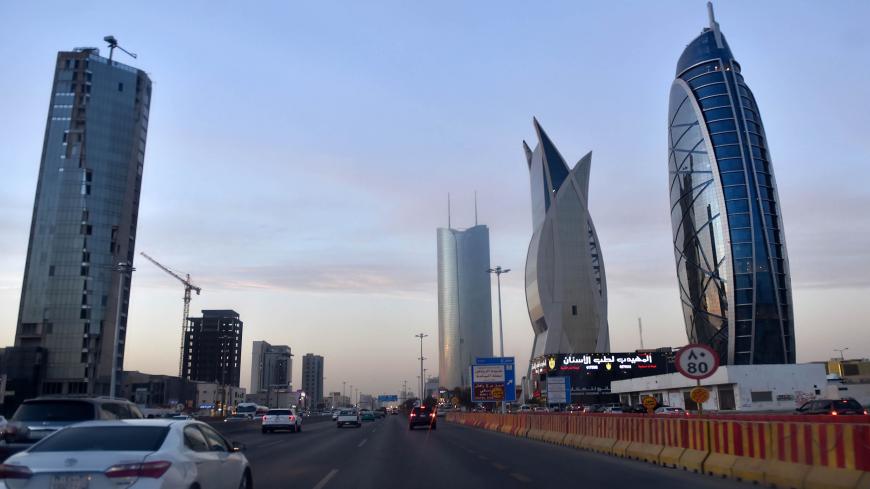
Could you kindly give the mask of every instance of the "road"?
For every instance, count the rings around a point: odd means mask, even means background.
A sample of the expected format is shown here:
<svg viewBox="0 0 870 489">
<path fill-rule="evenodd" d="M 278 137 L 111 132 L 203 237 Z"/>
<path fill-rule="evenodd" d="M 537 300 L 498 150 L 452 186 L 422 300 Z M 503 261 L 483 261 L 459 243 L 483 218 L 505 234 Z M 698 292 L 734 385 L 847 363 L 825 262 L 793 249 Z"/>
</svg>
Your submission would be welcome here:
<svg viewBox="0 0 870 489">
<path fill-rule="evenodd" d="M 477 489 L 495 487 L 499 489 L 579 486 L 592 487 L 656 487 L 701 489 L 750 488 L 747 484 L 662 467 L 447 423 L 441 419 L 435 432 L 420 428 L 410 432 L 403 415 L 394 415 L 382 420 L 364 423 L 362 428 L 338 428 L 329 420 L 309 420 L 301 433 L 261 434 L 257 422 L 218 426 L 231 440 L 246 443 L 246 454 L 252 465 L 255 488 L 350 489 L 421 488 Z"/>
</svg>

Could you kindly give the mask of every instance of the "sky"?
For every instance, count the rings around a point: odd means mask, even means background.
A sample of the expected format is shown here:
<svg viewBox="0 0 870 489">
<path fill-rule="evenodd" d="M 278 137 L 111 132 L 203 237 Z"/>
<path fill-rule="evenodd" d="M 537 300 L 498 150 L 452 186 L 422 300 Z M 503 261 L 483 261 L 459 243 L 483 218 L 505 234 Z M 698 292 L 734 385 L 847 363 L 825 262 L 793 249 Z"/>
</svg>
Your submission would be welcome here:
<svg viewBox="0 0 870 489">
<path fill-rule="evenodd" d="M 190 309 L 235 309 L 245 323 L 241 385 L 248 386 L 252 340 L 291 345 L 294 353 L 294 387 L 300 384 L 302 354 L 315 353 L 325 356 L 325 391 L 342 390 L 342 381 L 367 393 L 393 393 L 418 381 L 419 332 L 424 332 L 427 375 L 437 372 L 436 228 L 446 225 L 447 192 L 452 195 L 454 227 L 473 225 L 473 194 L 478 193 L 480 222 L 490 227 L 492 264 L 514 270 L 502 277 L 505 353 L 522 361 L 530 356 L 532 337 L 523 289 L 525 257 L 532 230 L 528 173 L 521 142 L 536 143 L 531 118 L 536 116 L 569 163 L 593 150 L 589 208 L 599 234 L 607 276 L 611 341 L 614 352 L 639 348 L 637 320 L 642 317 L 645 348 L 686 344 L 671 241 L 666 140 L 668 95 L 679 53 L 708 24 L 703 1 L 373 2 L 223 2 L 219 1 L 81 2 L 0 2 L 0 101 L 0 170 L 0 346 L 13 344 L 37 174 L 56 52 L 80 46 L 103 46 L 102 37 L 111 33 L 139 59 L 117 58 L 147 71 L 154 81 L 136 249 L 190 275 L 203 290 Z M 777 179 L 792 276 L 798 361 L 824 360 L 845 346 L 849 357 L 869 357 L 870 275 L 870 142 L 866 109 L 870 104 L 870 42 L 866 33 L 870 2 L 715 1 L 717 19 L 760 105 Z M 183 287 L 174 279 L 139 257 L 133 281 L 125 369 L 177 374 Z"/>
</svg>

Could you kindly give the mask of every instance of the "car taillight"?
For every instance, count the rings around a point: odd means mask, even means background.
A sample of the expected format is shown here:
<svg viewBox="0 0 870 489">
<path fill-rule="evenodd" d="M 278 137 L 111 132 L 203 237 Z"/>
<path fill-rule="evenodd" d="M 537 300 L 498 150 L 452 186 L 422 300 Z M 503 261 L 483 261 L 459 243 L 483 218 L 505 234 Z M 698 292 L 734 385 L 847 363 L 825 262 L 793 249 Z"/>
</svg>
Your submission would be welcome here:
<svg viewBox="0 0 870 489">
<path fill-rule="evenodd" d="M 865 415 L 866 415 L 870 414 L 869 412 L 868 414 L 868 410 L 864 410 L 863 413 Z"/>
<path fill-rule="evenodd" d="M 831 411 L 831 413 L 830 414 L 834 416 L 838 415 L 837 411 Z"/>
<path fill-rule="evenodd" d="M 416 414 L 415 413 L 411 413 L 410 416 L 411 417 L 416 417 Z"/>
<path fill-rule="evenodd" d="M 262 418 L 263 421 L 266 421 L 268 416 L 265 416 L 265 414 Z"/>
<path fill-rule="evenodd" d="M 295 421 L 295 416 L 289 416 L 289 420 L 291 421 Z"/>
<path fill-rule="evenodd" d="M 23 466 L 3 464 L 0 464 L 0 480 L 7 479 L 27 479 L 31 477 L 32 473 L 29 468 Z"/>
<path fill-rule="evenodd" d="M 160 478 L 170 467 L 172 462 L 164 461 L 125 464 L 121 464 L 115 465 L 107 469 L 104 473 L 107 478 L 133 478 L 137 477 L 150 478 Z"/>
<path fill-rule="evenodd" d="M 436 413 L 435 412 L 431 412 L 429 416 L 431 417 L 435 417 Z"/>
</svg>

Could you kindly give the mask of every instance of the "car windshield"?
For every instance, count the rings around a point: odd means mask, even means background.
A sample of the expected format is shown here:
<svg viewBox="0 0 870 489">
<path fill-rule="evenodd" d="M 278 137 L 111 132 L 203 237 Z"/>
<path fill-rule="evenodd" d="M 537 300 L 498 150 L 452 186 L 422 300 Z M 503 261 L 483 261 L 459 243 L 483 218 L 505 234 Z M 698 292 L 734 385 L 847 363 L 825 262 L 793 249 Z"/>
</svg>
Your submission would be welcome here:
<svg viewBox="0 0 870 489">
<path fill-rule="evenodd" d="M 34 421 L 57 422 L 73 422 L 91 420 L 95 419 L 95 414 L 93 405 L 87 402 L 67 400 L 59 400 L 55 401 L 34 401 L 25 403 L 20 406 L 13 417 L 13 421 L 27 422 Z"/>
<path fill-rule="evenodd" d="M 353 411 L 349 410 L 342 410 L 339 415 L 346 416 L 354 415 L 357 414 Z"/>
<path fill-rule="evenodd" d="M 138 451 L 151 452 L 159 450 L 170 428 L 162 426 L 119 426 L 99 426 L 73 427 L 60 430 L 31 448 L 29 452 L 58 452 L 81 451 Z"/>
</svg>

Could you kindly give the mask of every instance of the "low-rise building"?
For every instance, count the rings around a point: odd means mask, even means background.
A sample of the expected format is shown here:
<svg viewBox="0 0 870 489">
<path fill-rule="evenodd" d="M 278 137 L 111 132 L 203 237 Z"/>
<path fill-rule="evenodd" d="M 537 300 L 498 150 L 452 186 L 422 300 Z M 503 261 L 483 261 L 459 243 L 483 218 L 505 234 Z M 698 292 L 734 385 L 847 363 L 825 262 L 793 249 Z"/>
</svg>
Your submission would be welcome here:
<svg viewBox="0 0 870 489">
<path fill-rule="evenodd" d="M 194 408 L 201 415 L 212 415 L 221 416 L 226 412 L 225 408 L 235 406 L 242 402 L 245 402 L 246 396 L 246 389 L 235 386 L 206 382 L 195 382 L 196 388 L 196 400 Z"/>
<path fill-rule="evenodd" d="M 196 383 L 174 376 L 149 374 L 137 371 L 124 371 L 121 389 L 121 396 L 145 408 L 155 408 L 176 409 L 180 404 L 185 409 L 192 409 L 196 400 Z"/>
<path fill-rule="evenodd" d="M 807 401 L 827 397 L 827 383 L 824 365 L 816 363 L 802 364 L 736 365 L 721 366 L 713 375 L 699 382 L 710 391 L 710 399 L 703 404 L 703 409 L 711 411 L 792 411 Z M 611 385 L 611 392 L 619 395 L 622 403 L 634 406 L 641 405 L 641 400 L 648 395 L 656 398 L 660 404 L 697 411 L 697 404 L 689 398 L 691 390 L 699 383 L 678 373 L 666 374 L 615 381 Z"/>
</svg>

